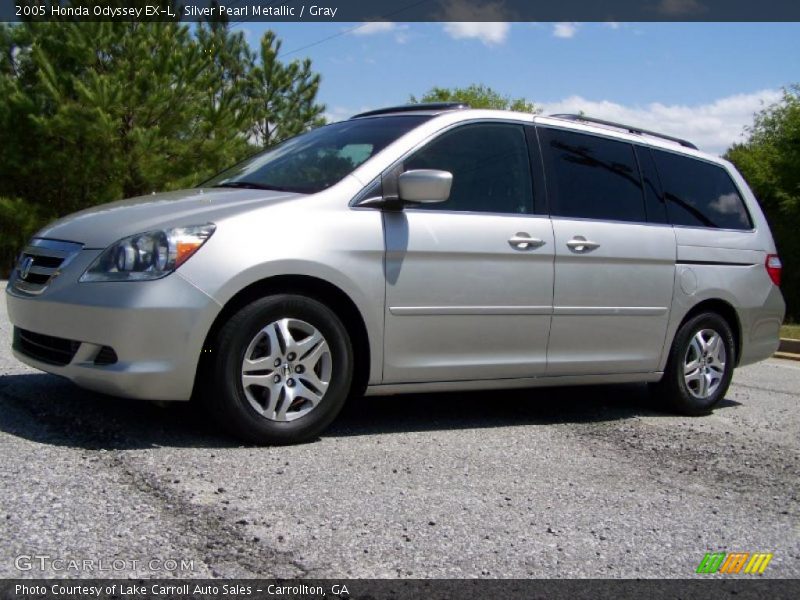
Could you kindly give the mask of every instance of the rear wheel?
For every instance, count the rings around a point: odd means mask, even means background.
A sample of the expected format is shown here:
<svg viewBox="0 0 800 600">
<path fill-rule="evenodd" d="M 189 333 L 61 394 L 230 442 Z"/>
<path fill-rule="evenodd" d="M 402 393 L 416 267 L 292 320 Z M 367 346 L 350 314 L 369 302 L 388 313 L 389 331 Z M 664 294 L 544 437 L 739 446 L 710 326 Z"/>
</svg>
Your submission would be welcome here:
<svg viewBox="0 0 800 600">
<path fill-rule="evenodd" d="M 735 348 L 733 334 L 730 326 L 725 319 L 715 313 L 708 312 L 695 316 L 680 327 L 675 337 L 662 380 L 654 386 L 657 393 L 669 406 L 678 412 L 689 415 L 700 415 L 709 413 L 724 397 L 731 381 L 735 360 Z"/>
<path fill-rule="evenodd" d="M 353 371 L 352 346 L 345 327 L 333 311 L 314 299 L 296 295 L 277 295 L 258 300 L 244 307 L 223 326 L 217 337 L 212 384 L 207 397 L 212 411 L 234 435 L 250 442 L 269 444 L 285 444 L 301 442 L 316 436 L 324 430 L 340 411 L 350 390 Z"/>
</svg>

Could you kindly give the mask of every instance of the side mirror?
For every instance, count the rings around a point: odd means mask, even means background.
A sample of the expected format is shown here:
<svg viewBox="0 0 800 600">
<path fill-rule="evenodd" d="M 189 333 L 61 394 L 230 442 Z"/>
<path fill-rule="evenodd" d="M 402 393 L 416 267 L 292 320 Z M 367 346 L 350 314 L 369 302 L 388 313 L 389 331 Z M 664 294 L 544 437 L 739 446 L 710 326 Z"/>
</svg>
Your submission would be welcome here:
<svg viewBox="0 0 800 600">
<path fill-rule="evenodd" d="M 400 201 L 411 203 L 441 203 L 449 199 L 453 177 L 450 172 L 440 170 L 420 169 L 407 171 L 398 176 L 398 193 Z"/>
</svg>

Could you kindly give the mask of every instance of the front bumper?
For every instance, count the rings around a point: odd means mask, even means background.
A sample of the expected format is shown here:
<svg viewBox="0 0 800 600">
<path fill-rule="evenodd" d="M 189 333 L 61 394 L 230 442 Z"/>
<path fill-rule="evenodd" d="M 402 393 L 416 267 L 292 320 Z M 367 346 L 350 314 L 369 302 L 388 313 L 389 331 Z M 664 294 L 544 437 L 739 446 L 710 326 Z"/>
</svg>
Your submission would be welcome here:
<svg viewBox="0 0 800 600">
<path fill-rule="evenodd" d="M 71 342 L 75 354 L 62 365 L 44 361 L 23 349 L 15 348 L 14 353 L 19 360 L 38 369 L 66 377 L 82 387 L 117 396 L 154 400 L 187 400 L 191 397 L 198 363 L 205 337 L 221 307 L 209 297 L 176 273 L 159 280 L 144 282 L 103 282 L 79 283 L 77 279 L 99 251 L 85 250 L 64 273 L 57 277 L 41 295 L 35 296 L 14 289 L 15 276 L 11 277 L 6 291 L 9 319 L 16 328 L 42 336 L 51 336 Z M 113 349 L 117 359 L 113 364 L 96 364 L 97 355 L 104 346 Z"/>
</svg>

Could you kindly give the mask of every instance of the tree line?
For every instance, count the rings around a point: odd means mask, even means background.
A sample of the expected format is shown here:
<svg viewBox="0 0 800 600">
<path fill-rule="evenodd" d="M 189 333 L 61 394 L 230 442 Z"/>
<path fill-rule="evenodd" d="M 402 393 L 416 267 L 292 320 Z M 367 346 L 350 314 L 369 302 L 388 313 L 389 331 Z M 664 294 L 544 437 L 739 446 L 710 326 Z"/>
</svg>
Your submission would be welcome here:
<svg viewBox="0 0 800 600">
<path fill-rule="evenodd" d="M 324 106 L 317 101 L 320 79 L 309 60 L 281 61 L 281 42 L 270 30 L 263 35 L 256 51 L 226 23 L 202 23 L 192 27 L 181 23 L 63 22 L 0 24 L 0 276 L 7 272 L 17 252 L 34 231 L 52 219 L 89 206 L 156 191 L 190 187 L 260 149 L 323 123 Z"/>
<path fill-rule="evenodd" d="M 787 304 L 787 321 L 800 322 L 800 238 L 797 233 L 800 228 L 800 84 L 794 84 L 785 89 L 781 100 L 757 113 L 753 125 L 746 130 L 747 141 L 732 146 L 724 156 L 736 165 L 751 187 L 767 217 L 783 264 L 781 289 Z"/>
</svg>

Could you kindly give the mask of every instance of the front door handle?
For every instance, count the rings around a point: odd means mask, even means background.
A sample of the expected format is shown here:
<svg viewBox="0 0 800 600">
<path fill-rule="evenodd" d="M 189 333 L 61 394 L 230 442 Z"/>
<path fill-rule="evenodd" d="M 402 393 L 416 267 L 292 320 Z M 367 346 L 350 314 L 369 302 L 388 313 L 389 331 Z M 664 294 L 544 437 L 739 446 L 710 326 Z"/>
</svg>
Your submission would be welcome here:
<svg viewBox="0 0 800 600">
<path fill-rule="evenodd" d="M 579 252 L 587 252 L 596 249 L 601 245 L 599 243 L 588 240 L 582 236 L 575 236 L 565 244 L 572 250 Z"/>
<path fill-rule="evenodd" d="M 541 239 L 532 237 L 528 234 L 524 232 L 518 232 L 507 241 L 511 246 L 521 250 L 531 250 L 543 246 L 546 242 Z"/>
</svg>

